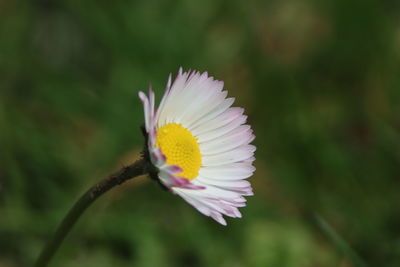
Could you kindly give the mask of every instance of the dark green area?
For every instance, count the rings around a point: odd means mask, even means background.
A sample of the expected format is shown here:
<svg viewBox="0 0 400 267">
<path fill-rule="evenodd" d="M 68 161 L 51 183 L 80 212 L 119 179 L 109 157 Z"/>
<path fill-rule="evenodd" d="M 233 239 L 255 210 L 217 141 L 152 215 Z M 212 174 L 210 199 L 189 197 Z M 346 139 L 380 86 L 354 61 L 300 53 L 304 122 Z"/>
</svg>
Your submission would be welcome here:
<svg viewBox="0 0 400 267">
<path fill-rule="evenodd" d="M 229 95 L 236 97 L 236 105 L 244 106 L 257 136 L 256 175 L 250 179 L 256 195 L 249 198 L 241 219 L 228 219 L 228 227 L 223 227 L 197 212 L 181 199 L 160 189 L 156 183 L 144 178 L 120 186 L 98 200 L 80 220 L 55 257 L 52 266 L 294 266 L 355 266 L 360 258 L 370 266 L 400 266 L 400 4 L 395 0 L 259 1 L 158 1 L 20 1 L 2 0 L 0 4 L 0 267 L 29 266 L 74 201 L 91 185 L 114 170 L 133 161 L 141 149 L 143 139 L 138 128 L 143 122 L 142 106 L 136 94 L 152 83 L 159 99 L 170 73 L 176 74 L 179 67 L 204 71 L 225 82 Z M 324 219 L 327 225 L 316 219 L 316 214 Z"/>
</svg>

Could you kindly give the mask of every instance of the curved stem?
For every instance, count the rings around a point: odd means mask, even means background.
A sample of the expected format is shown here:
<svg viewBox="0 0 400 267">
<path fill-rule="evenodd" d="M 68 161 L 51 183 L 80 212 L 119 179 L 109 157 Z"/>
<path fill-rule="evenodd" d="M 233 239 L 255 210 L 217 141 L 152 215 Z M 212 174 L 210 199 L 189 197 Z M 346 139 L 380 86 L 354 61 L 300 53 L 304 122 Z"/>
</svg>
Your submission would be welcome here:
<svg viewBox="0 0 400 267">
<path fill-rule="evenodd" d="M 335 231 L 323 218 L 317 214 L 315 214 L 315 220 L 317 224 L 317 225 L 321 230 L 330 240 L 336 248 L 344 254 L 355 267 L 366 267 L 367 265 L 364 261 L 348 243 L 337 233 Z"/>
<path fill-rule="evenodd" d="M 43 267 L 47 265 L 60 246 L 66 236 L 86 209 L 100 196 L 115 186 L 121 184 L 130 179 L 148 172 L 148 165 L 145 159 L 140 159 L 134 163 L 121 169 L 117 172 L 104 179 L 90 188 L 74 205 L 64 218 L 52 237 L 47 243 L 40 254 L 34 266 L 37 267 Z"/>
</svg>

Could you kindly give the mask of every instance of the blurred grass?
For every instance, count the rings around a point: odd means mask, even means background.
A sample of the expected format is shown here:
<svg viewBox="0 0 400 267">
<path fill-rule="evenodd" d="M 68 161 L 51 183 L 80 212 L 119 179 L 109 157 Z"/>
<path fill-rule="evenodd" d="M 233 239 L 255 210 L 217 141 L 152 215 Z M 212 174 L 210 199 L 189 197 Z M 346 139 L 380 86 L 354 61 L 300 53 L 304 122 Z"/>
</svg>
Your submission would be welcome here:
<svg viewBox="0 0 400 267">
<path fill-rule="evenodd" d="M 55 227 L 76 198 L 90 185 L 113 170 L 134 159 L 143 144 L 138 127 L 143 121 L 142 108 L 137 96 L 138 90 L 145 90 L 151 81 L 159 98 L 169 73 L 176 73 L 179 66 L 206 71 L 224 81 L 230 95 L 237 98 L 236 105 L 244 106 L 257 136 L 257 173 L 252 179 L 256 196 L 250 197 L 242 219 L 229 220 L 229 226 L 224 228 L 198 213 L 177 197 L 160 190 L 156 184 L 145 179 L 125 185 L 103 197 L 88 211 L 68 238 L 54 260 L 54 266 L 344 266 L 354 266 L 312 222 L 310 214 L 319 213 L 350 246 L 371 266 L 400 266 L 399 164 L 400 160 L 400 78 L 399 74 L 400 44 L 399 2 L 386 0 L 276 1 L 120 1 L 113 3 L 106 1 L 18 1 L 2 0 L 0 4 L 0 213 L 0 266 L 29 266 Z"/>
</svg>

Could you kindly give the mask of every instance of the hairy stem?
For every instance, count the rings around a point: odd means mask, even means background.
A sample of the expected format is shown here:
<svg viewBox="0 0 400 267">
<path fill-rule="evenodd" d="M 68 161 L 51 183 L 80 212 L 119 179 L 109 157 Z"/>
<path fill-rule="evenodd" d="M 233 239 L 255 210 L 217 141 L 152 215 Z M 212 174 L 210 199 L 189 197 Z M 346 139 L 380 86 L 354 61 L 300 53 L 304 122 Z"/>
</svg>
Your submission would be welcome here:
<svg viewBox="0 0 400 267">
<path fill-rule="evenodd" d="M 117 185 L 119 185 L 130 179 L 146 173 L 148 173 L 149 166 L 145 159 L 141 159 L 130 165 L 125 167 L 96 184 L 83 194 L 66 215 L 52 237 L 47 243 L 41 252 L 34 266 L 37 267 L 42 267 L 47 266 L 49 262 L 62 243 L 64 239 L 69 232 L 86 209 L 101 195 Z"/>
</svg>

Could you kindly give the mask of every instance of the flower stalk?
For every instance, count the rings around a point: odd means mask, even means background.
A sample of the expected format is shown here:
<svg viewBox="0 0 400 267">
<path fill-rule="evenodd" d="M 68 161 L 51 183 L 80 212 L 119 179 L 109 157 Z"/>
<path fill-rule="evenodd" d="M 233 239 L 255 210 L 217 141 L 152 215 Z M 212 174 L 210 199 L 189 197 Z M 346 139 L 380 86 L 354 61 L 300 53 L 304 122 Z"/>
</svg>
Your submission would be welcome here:
<svg viewBox="0 0 400 267">
<path fill-rule="evenodd" d="M 34 266 L 37 267 L 43 267 L 47 266 L 67 235 L 86 209 L 99 197 L 114 187 L 121 184 L 130 179 L 148 173 L 152 167 L 144 154 L 144 158 L 138 160 L 132 164 L 124 167 L 120 170 L 101 181 L 93 186 L 81 196 L 64 218 L 52 237 L 47 243 L 41 252 Z"/>
</svg>

